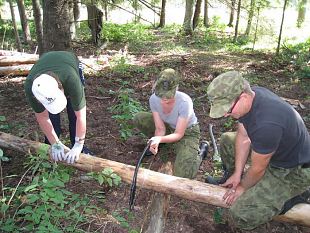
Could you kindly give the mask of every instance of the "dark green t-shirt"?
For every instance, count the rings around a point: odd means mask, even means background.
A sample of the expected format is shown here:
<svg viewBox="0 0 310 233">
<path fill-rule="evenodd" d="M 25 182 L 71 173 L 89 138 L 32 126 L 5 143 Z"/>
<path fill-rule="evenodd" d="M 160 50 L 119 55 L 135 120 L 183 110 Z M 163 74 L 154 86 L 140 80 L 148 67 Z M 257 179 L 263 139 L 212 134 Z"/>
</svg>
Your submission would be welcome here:
<svg viewBox="0 0 310 233">
<path fill-rule="evenodd" d="M 65 95 L 69 98 L 72 104 L 73 109 L 77 111 L 83 108 L 86 104 L 84 89 L 84 87 L 80 79 L 78 65 L 79 62 L 77 58 L 73 53 L 64 51 L 51 51 L 53 52 L 48 52 L 42 55 L 36 64 L 32 68 L 25 82 L 25 91 L 28 102 L 36 113 L 40 113 L 45 110 L 44 106 L 38 101 L 37 101 L 32 92 L 32 85 L 34 78 L 41 74 L 51 72 L 57 75 L 59 79 L 63 86 Z"/>
</svg>

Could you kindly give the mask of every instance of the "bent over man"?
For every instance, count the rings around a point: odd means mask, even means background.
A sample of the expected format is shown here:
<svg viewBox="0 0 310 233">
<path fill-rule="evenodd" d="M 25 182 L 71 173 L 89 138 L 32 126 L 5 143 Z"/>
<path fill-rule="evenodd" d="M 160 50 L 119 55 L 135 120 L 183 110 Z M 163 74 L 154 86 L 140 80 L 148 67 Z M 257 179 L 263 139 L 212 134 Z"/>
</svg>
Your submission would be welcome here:
<svg viewBox="0 0 310 233">
<path fill-rule="evenodd" d="M 28 102 L 34 111 L 37 121 L 45 136 L 45 143 L 51 144 L 52 158 L 56 161 L 60 161 L 64 160 L 68 163 L 73 163 L 78 159 L 81 152 L 86 153 L 91 153 L 84 145 L 86 131 L 86 103 L 84 89 L 84 77 L 77 58 L 73 53 L 64 51 L 52 51 L 42 55 L 38 61 L 32 68 L 25 82 L 25 91 Z M 59 139 L 61 133 L 60 118 L 59 113 L 67 107 L 70 137 L 72 149 L 67 153 L 64 152 L 65 146 Z"/>
<path fill-rule="evenodd" d="M 225 117 L 230 116 L 238 120 L 238 128 L 236 133 L 225 133 L 221 138 L 220 152 L 227 176 L 222 182 L 221 186 L 230 188 L 222 198 L 230 206 L 230 212 L 235 224 L 240 228 L 250 230 L 271 220 L 273 216 L 278 215 L 282 212 L 285 202 L 299 195 L 309 194 L 310 178 L 310 137 L 307 129 L 301 117 L 294 108 L 268 89 L 261 87 L 250 87 L 249 83 L 237 71 L 231 71 L 220 75 L 213 80 L 207 90 L 208 96 L 211 104 L 210 115 L 213 118 Z M 245 165 L 250 156 L 251 164 L 245 175 L 243 174 Z"/>
</svg>

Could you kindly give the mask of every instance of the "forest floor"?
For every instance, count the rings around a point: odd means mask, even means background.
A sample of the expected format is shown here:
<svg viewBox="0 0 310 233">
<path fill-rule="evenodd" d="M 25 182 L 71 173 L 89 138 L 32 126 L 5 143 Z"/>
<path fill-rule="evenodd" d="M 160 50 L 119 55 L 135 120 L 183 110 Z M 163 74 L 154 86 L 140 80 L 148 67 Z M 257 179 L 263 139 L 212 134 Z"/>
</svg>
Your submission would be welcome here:
<svg viewBox="0 0 310 233">
<path fill-rule="evenodd" d="M 87 130 L 86 145 L 93 151 L 96 156 L 126 164 L 135 165 L 146 143 L 146 139 L 141 137 L 137 132 L 127 140 L 122 140 L 118 123 L 109 109 L 119 103 L 118 95 L 121 90 L 126 88 L 134 91 L 129 95 L 148 109 L 148 97 L 150 96 L 153 82 L 162 69 L 170 67 L 180 71 L 183 78 L 179 89 L 190 95 L 194 101 L 195 112 L 199 120 L 202 134 L 202 139 L 211 141 L 208 130 L 208 124 L 212 123 L 216 140 L 220 137 L 221 133 L 234 129 L 235 123 L 232 119 L 224 119 L 214 120 L 208 116 L 209 106 L 206 94 L 206 89 L 211 80 L 219 74 L 229 70 L 240 70 L 252 84 L 267 87 L 280 96 L 291 99 L 299 100 L 303 107 L 295 106 L 310 130 L 310 100 L 309 96 L 310 84 L 310 79 L 296 80 L 291 78 L 287 71 L 286 65 L 275 65 L 272 55 L 264 53 L 242 52 L 238 53 L 218 52 L 208 52 L 207 50 L 191 49 L 189 44 L 189 52 L 183 54 L 171 53 L 156 53 L 148 52 L 146 47 L 144 52 L 132 53 L 128 47 L 127 55 L 135 64 L 136 68 L 132 68 L 127 71 L 115 72 L 108 67 L 102 71 L 86 75 L 87 123 Z M 133 229 L 138 229 L 142 227 L 152 192 L 144 189 L 137 189 L 135 208 L 133 212 L 128 212 L 128 204 L 130 188 L 129 184 L 123 183 L 118 187 L 114 187 L 106 191 L 105 201 L 99 205 L 108 212 L 104 217 L 96 216 L 89 223 L 89 232 L 101 232 L 116 233 L 129 232 Z M 225 219 L 220 223 L 215 222 L 215 214 L 222 211 L 214 206 L 186 200 L 172 196 L 170 202 L 164 233 L 196 233 L 243 232 L 231 228 Z M 0 115 L 4 115 L 10 127 L 8 133 L 28 139 L 43 141 L 43 136 L 35 120 L 33 112 L 26 101 L 23 86 L 23 77 L 1 77 L 0 82 Z M 252 231 L 256 233 L 270 232 L 277 233 L 310 233 L 310 228 L 273 221 Z M 69 184 L 71 190 L 78 193 L 88 193 L 92 196 L 92 191 L 102 189 L 99 184 L 83 179 L 83 172 L 76 171 Z M 12 159 L 4 164 L 4 175 L 23 174 L 22 165 L 25 156 L 6 149 L 5 154 Z M 196 179 L 203 182 L 205 173 L 213 171 L 214 167 L 210 158 L 203 161 Z M 143 162 L 143 167 L 156 170 L 160 167 L 163 162 L 161 158 L 157 156 L 148 158 Z M 96 48 L 84 43 L 83 48 L 75 47 L 76 54 L 85 57 L 96 54 Z M 115 218 L 111 217 L 113 213 L 118 213 L 128 220 L 129 228 L 124 228 Z M 66 114 L 63 114 L 63 141 L 68 143 L 68 132 Z M 109 49 L 119 50 L 122 46 L 110 45 Z M 168 158 L 173 161 L 174 155 L 170 154 Z M 212 147 L 209 154 L 213 153 Z"/>
</svg>

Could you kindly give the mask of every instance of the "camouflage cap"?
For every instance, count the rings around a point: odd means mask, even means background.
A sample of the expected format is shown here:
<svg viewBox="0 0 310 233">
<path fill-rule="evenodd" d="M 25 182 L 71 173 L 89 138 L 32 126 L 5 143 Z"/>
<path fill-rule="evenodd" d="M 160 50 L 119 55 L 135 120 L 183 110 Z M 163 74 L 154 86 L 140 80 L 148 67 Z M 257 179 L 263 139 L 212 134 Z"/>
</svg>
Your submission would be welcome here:
<svg viewBox="0 0 310 233">
<path fill-rule="evenodd" d="M 166 69 L 160 73 L 158 79 L 157 79 L 154 87 L 155 93 L 155 95 L 161 98 L 165 98 L 169 99 L 174 97 L 179 83 L 180 78 L 178 74 L 174 69 L 169 68 L 167 69 Z"/>
<path fill-rule="evenodd" d="M 218 76 L 214 79 L 208 87 L 207 90 L 208 97 L 211 104 L 210 113 L 210 117 L 214 118 L 218 118 L 224 116 L 229 110 L 231 106 L 237 97 L 241 94 L 244 89 L 244 80 L 239 72 L 235 71 L 229 71 Z"/>
</svg>

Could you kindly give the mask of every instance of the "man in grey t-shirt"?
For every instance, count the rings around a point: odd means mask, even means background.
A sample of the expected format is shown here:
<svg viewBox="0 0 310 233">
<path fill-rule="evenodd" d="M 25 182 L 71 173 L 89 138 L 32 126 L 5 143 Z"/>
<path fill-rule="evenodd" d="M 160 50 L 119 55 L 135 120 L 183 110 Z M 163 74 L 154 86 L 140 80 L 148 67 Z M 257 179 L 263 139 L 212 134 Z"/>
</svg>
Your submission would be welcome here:
<svg viewBox="0 0 310 233">
<path fill-rule="evenodd" d="M 174 175 L 187 178 L 195 178 L 201 162 L 201 158 L 199 155 L 199 149 L 200 129 L 193 108 L 193 103 L 190 97 L 186 94 L 177 90 L 179 81 L 179 75 L 172 69 L 166 69 L 161 72 L 154 86 L 154 91 L 149 100 L 150 107 L 152 113 L 144 112 L 138 113 L 134 118 L 134 125 L 151 140 L 150 151 L 155 155 L 159 152 L 159 143 L 167 143 L 168 146 L 173 146 L 176 153 L 176 158 L 174 166 Z"/>
</svg>

